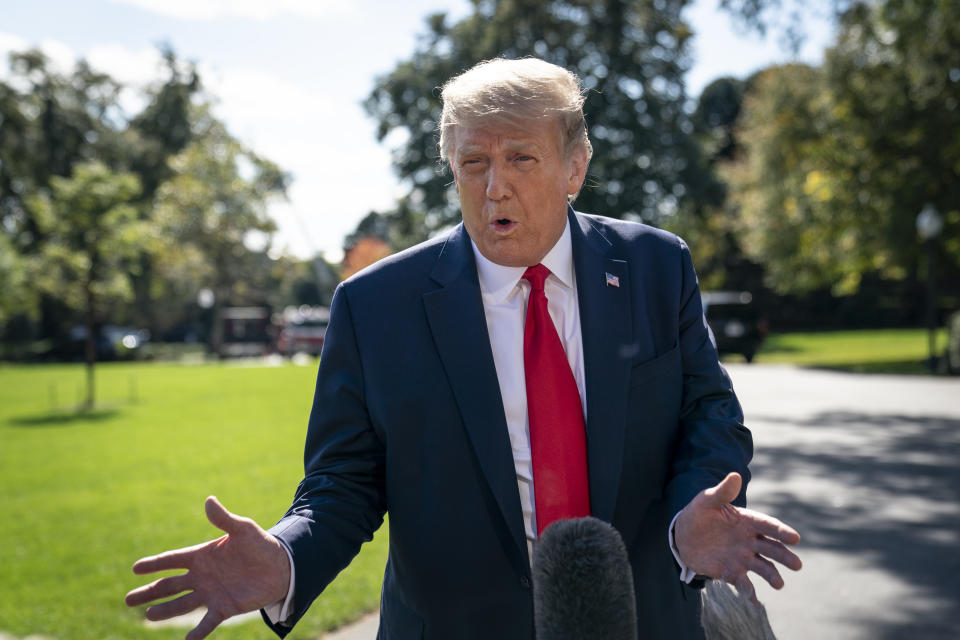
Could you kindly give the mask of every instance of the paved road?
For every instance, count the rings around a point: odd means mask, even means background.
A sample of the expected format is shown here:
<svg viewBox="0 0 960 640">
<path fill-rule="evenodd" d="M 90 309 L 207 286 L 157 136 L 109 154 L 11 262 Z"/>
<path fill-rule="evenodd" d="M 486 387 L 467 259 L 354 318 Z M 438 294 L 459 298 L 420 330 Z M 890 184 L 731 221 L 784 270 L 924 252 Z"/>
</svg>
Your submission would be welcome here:
<svg viewBox="0 0 960 640">
<path fill-rule="evenodd" d="M 780 593 L 758 585 L 759 596 L 768 608 L 773 628 L 781 640 L 816 638 L 838 640 L 960 639 L 960 379 L 859 375 L 771 366 L 731 365 L 729 369 L 753 434 L 756 448 L 749 497 L 750 507 L 774 514 L 797 528 L 804 537 L 800 551 L 806 567 L 798 574 L 784 575 L 788 585 Z"/>
<path fill-rule="evenodd" d="M 773 629 L 780 640 L 960 640 L 960 379 L 858 375 L 775 366 L 732 365 L 728 367 L 754 437 L 756 449 L 749 495 L 750 507 L 773 514 L 796 527 L 805 538 L 799 550 L 806 567 L 796 575 L 784 569 L 787 586 L 778 593 L 756 579 L 759 596 L 767 607 Z M 326 639 L 331 640 L 366 640 L 375 636 L 376 614 Z"/>
</svg>

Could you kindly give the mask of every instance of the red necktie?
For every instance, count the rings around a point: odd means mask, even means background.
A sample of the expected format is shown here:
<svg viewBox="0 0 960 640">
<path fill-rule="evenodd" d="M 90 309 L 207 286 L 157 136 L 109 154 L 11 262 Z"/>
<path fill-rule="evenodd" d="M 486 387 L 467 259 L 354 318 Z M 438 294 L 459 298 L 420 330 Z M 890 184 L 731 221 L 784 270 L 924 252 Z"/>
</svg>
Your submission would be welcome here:
<svg viewBox="0 0 960 640">
<path fill-rule="evenodd" d="M 590 516 L 585 427 L 579 392 L 561 341 L 549 313 L 543 284 L 551 271 L 539 264 L 527 269 L 523 276 L 531 285 L 524 328 L 524 361 L 538 536 L 549 524 L 559 519 Z"/>
</svg>

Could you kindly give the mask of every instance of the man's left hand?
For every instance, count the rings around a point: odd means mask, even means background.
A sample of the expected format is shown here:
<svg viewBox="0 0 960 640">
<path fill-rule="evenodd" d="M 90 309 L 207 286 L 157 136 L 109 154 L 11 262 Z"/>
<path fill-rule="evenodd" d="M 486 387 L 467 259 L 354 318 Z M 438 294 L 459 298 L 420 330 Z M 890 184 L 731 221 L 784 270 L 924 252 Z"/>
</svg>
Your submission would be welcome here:
<svg viewBox="0 0 960 640">
<path fill-rule="evenodd" d="M 679 513 L 675 523 L 674 538 L 678 553 L 686 566 L 698 574 L 726 581 L 756 602 L 754 587 L 746 574 L 751 571 L 761 576 L 775 589 L 781 589 L 785 583 L 771 559 L 795 571 L 802 567 L 801 559 L 786 547 L 800 542 L 800 535 L 791 527 L 771 516 L 730 504 L 739 494 L 742 483 L 741 475 L 731 473 L 717 485 L 701 492 Z"/>
</svg>

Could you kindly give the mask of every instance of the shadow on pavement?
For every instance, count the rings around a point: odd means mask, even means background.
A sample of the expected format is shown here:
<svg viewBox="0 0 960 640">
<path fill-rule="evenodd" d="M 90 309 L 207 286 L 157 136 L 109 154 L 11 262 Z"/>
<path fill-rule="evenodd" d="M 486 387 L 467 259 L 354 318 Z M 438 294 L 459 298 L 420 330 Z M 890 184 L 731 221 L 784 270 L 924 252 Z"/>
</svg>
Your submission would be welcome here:
<svg viewBox="0 0 960 640">
<path fill-rule="evenodd" d="M 825 490 L 826 499 L 803 502 L 792 492 L 775 490 L 764 494 L 764 502 L 775 506 L 776 515 L 802 532 L 805 546 L 862 558 L 866 564 L 892 574 L 910 587 L 916 601 L 898 603 L 889 611 L 878 611 L 876 617 L 854 621 L 870 637 L 882 640 L 960 638 L 960 418 L 938 416 L 884 415 L 853 412 L 822 412 L 807 420 L 788 420 L 778 417 L 754 417 L 759 421 L 788 424 L 800 428 L 801 437 L 784 446 L 763 447 L 752 467 L 755 475 L 775 484 L 803 478 Z M 844 576 L 855 581 L 858 576 Z"/>
</svg>

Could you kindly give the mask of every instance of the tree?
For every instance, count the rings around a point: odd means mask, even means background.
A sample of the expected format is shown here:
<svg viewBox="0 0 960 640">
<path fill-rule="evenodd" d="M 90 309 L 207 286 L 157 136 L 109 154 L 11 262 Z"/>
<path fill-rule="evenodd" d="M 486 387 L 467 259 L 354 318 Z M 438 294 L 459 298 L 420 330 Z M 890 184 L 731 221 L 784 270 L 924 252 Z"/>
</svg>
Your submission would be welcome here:
<svg viewBox="0 0 960 640">
<path fill-rule="evenodd" d="M 131 118 L 124 133 L 129 156 L 127 162 L 131 170 L 141 176 L 144 200 L 151 200 L 162 182 L 173 175 L 168 159 L 183 150 L 193 140 L 195 129 L 193 99 L 201 92 L 202 83 L 194 64 L 181 62 L 168 44 L 160 48 L 163 60 L 162 74 L 166 77 L 147 88 L 146 93 L 149 101 L 142 111 Z"/>
<path fill-rule="evenodd" d="M 199 100 L 202 83 L 194 65 L 180 61 L 169 47 L 163 47 L 160 77 L 146 88 L 146 107 L 136 115 L 124 112 L 119 103 L 120 84 L 81 61 L 69 73 L 56 72 L 36 50 L 10 55 L 11 76 L 0 83 L 0 247 L 0 277 L 5 290 L 0 296 L 0 320 L 6 321 L 17 313 L 20 321 L 6 326 L 21 327 L 28 312 L 41 319 L 41 331 L 16 331 L 21 338 L 60 338 L 76 320 L 81 308 L 54 286 L 36 290 L 40 295 L 20 295 L 13 289 L 30 265 L 43 264 L 64 244 L 63 237 L 83 236 L 81 215 L 60 216 L 61 207 L 54 184 L 58 176 L 73 179 L 76 168 L 95 161 L 99 171 L 137 178 L 137 196 L 123 204 L 134 209 L 141 227 L 151 229 L 134 258 L 124 255 L 123 295 L 111 295 L 98 306 L 98 313 L 149 327 L 156 336 L 184 321 L 185 312 L 193 310 L 201 279 L 216 284 L 218 306 L 231 299 L 280 301 L 276 261 L 266 256 L 265 247 L 250 249 L 247 241 L 256 233 L 269 235 L 274 227 L 266 212 L 267 199 L 284 193 L 288 179 L 276 166 L 238 143 Z M 318 267 L 315 280 L 328 273 Z"/>
<path fill-rule="evenodd" d="M 837 45 L 829 52 L 823 69 L 792 65 L 766 70 L 748 93 L 741 125 L 745 158 L 727 170 L 750 254 L 766 266 L 769 282 L 781 292 L 806 292 L 827 285 L 836 294 L 854 293 L 866 275 L 892 280 L 916 280 L 922 260 L 914 226 L 916 215 L 927 202 L 937 207 L 946 219 L 941 241 L 948 281 L 957 292 L 960 268 L 960 139 L 944 133 L 960 130 L 960 6 L 951 2 L 889 0 L 879 4 L 856 3 L 844 16 Z"/>
<path fill-rule="evenodd" d="M 168 47 L 163 50 L 165 78 L 148 89 L 146 109 L 130 118 L 119 105 L 120 84 L 111 77 L 94 70 L 81 59 L 69 73 L 58 73 L 40 51 L 15 52 L 9 55 L 10 77 L 0 82 L 0 230 L 10 251 L 25 259 L 40 254 L 45 241 L 44 233 L 27 202 L 30 198 L 51 193 L 51 178 L 70 176 L 78 163 L 100 161 L 116 172 L 131 171 L 137 175 L 142 188 L 135 204 L 141 220 L 149 220 L 156 187 L 171 174 L 166 162 L 169 156 L 181 150 L 193 134 L 189 111 L 192 97 L 199 91 L 200 81 L 193 66 L 182 64 Z M 63 316 L 72 310 L 47 294 L 21 298 L 31 304 L 12 306 L 12 297 L 0 296 L 0 315 L 29 312 L 42 322 L 41 336 L 56 338 L 64 328 Z M 132 279 L 141 322 L 153 318 L 151 292 L 161 287 L 154 279 L 148 254 L 142 254 Z"/>
<path fill-rule="evenodd" d="M 150 219 L 157 189 L 166 180 L 174 175 L 168 160 L 187 146 L 194 136 L 193 101 L 200 93 L 202 84 L 194 64 L 181 62 L 167 44 L 161 47 L 163 66 L 161 70 L 162 78 L 147 88 L 146 95 L 148 102 L 142 111 L 132 117 L 123 132 L 124 165 L 139 176 L 143 187 L 140 211 L 144 219 Z M 148 326 L 155 335 L 162 326 L 157 308 L 165 306 L 157 304 L 171 288 L 171 283 L 162 281 L 154 266 L 155 257 L 145 252 L 140 255 L 138 272 L 134 279 L 136 322 L 142 326 Z"/>
<path fill-rule="evenodd" d="M 744 254 L 738 223 L 738 209 L 727 196 L 726 184 L 722 184 L 720 196 L 704 204 L 697 215 L 679 216 L 670 229 L 682 236 L 691 247 L 696 258 L 702 288 L 745 290 L 758 294 L 763 288 L 763 268 Z M 694 137 L 704 156 L 710 171 L 717 175 L 729 163 L 736 161 L 743 151 L 737 128 L 748 81 L 725 77 L 713 81 L 703 89 L 691 118 L 694 129 Z"/>
<path fill-rule="evenodd" d="M 44 241 L 38 253 L 31 257 L 33 267 L 31 280 L 39 290 L 56 298 L 69 307 L 82 312 L 86 329 L 85 357 L 87 372 L 87 390 L 84 409 L 93 409 L 95 399 L 94 370 L 96 359 L 96 338 L 104 306 L 113 300 L 128 300 L 132 294 L 130 279 L 133 263 L 140 249 L 145 246 L 148 229 L 138 218 L 133 202 L 140 194 L 139 180 L 134 174 L 113 172 L 103 164 L 94 162 L 75 165 L 71 178 L 53 177 L 50 182 L 52 193 L 38 195 L 29 200 L 29 207 Z"/>
<path fill-rule="evenodd" d="M 169 161 L 174 175 L 158 188 L 154 217 L 163 243 L 158 254 L 158 266 L 167 276 L 187 282 L 194 292 L 200 288 L 196 283 L 205 283 L 214 292 L 213 325 L 210 346 L 214 353 L 219 353 L 222 336 L 222 309 L 229 303 L 246 302 L 263 292 L 254 286 L 268 271 L 269 260 L 263 252 L 253 252 L 245 246 L 252 234 L 259 234 L 267 239 L 276 227 L 266 210 L 271 198 L 284 197 L 289 177 L 274 164 L 246 148 L 229 134 L 225 127 L 203 106 L 195 117 L 200 124 L 190 145 Z"/>
<path fill-rule="evenodd" d="M 35 289 L 30 284 L 29 265 L 15 249 L 9 239 L 4 235 L 0 233 L 0 327 L 4 326 L 11 316 L 19 313 L 32 314 L 35 310 Z"/>
<path fill-rule="evenodd" d="M 473 14 L 451 26 L 443 13 L 428 17 L 427 30 L 412 57 L 378 80 L 364 106 L 377 121 L 379 140 L 396 135 L 406 138 L 394 154 L 395 170 L 411 189 L 389 216 L 396 238 L 406 245 L 460 219 L 449 176 L 438 171 L 436 124 L 441 108 L 437 86 L 481 60 L 498 56 L 510 58 L 533 55 L 578 72 L 588 90 L 585 109 L 595 150 L 586 185 L 576 205 L 582 209 L 659 224 L 671 221 L 678 210 L 696 211 L 706 202 L 717 201 L 721 193 L 691 137 L 692 127 L 686 108 L 683 75 L 689 64 L 687 49 L 691 32 L 680 16 L 688 0 L 514 1 L 473 0 Z"/>
<path fill-rule="evenodd" d="M 121 86 L 108 76 L 96 72 L 81 60 L 70 75 L 62 75 L 50 69 L 46 57 L 37 50 L 9 55 L 11 79 L 0 83 L 0 159 L 0 225 L 16 248 L 27 253 L 35 252 L 43 238 L 43 233 L 26 201 L 32 195 L 48 189 L 53 176 L 71 176 L 74 165 L 111 155 L 105 150 L 116 146 L 116 130 L 111 119 Z"/>
<path fill-rule="evenodd" d="M 113 157 L 117 133 L 111 118 L 120 88 L 118 84 L 106 75 L 97 73 L 81 60 L 69 75 L 52 70 L 45 56 L 37 50 L 9 54 L 10 78 L 0 81 L 0 220 L 0 233 L 6 237 L 9 249 L 21 259 L 28 259 L 39 254 L 44 241 L 44 232 L 28 202 L 34 196 L 51 193 L 51 179 L 56 176 L 69 177 L 75 164 Z M 72 309 L 45 293 L 20 298 L 17 304 L 11 306 L 12 298 L 0 301 L 6 308 L 5 316 L 28 315 L 39 320 L 39 336 L 56 338 L 64 331 L 62 317 Z M 23 261 L 11 256 L 10 261 Z"/>
</svg>

